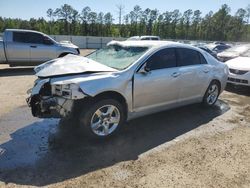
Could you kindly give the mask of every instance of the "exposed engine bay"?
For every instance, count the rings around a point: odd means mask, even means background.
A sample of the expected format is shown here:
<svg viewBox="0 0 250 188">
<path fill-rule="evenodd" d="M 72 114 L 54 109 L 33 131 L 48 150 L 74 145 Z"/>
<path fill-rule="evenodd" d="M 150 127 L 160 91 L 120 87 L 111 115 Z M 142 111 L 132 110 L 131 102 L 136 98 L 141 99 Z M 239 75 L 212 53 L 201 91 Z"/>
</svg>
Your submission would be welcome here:
<svg viewBox="0 0 250 188">
<path fill-rule="evenodd" d="M 33 88 L 28 91 L 28 94 L 31 96 L 27 98 L 27 102 L 28 104 L 31 108 L 33 116 L 41 118 L 52 118 L 50 117 L 57 118 L 66 117 L 70 115 L 73 109 L 74 104 L 76 100 L 86 97 L 79 87 L 75 84 L 61 84 L 51 83 L 52 78 L 48 78 L 46 79 L 38 79 L 36 80 Z"/>
</svg>

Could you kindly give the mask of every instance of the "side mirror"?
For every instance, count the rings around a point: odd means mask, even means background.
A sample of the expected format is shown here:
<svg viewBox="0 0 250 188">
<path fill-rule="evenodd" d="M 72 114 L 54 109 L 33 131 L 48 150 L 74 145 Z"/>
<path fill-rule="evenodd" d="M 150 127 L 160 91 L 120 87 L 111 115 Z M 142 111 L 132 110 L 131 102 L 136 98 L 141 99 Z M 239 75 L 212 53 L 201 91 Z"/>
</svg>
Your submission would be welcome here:
<svg viewBox="0 0 250 188">
<path fill-rule="evenodd" d="M 146 72 L 150 72 L 150 68 L 146 65 L 144 68 L 144 69 Z"/>
<path fill-rule="evenodd" d="M 53 45 L 53 43 L 48 37 L 44 37 L 43 39 L 43 43 L 46 45 Z"/>
<path fill-rule="evenodd" d="M 150 72 L 150 68 L 146 65 L 148 64 L 146 62 L 141 68 L 139 71 L 139 73 L 144 74 L 148 74 Z"/>
</svg>

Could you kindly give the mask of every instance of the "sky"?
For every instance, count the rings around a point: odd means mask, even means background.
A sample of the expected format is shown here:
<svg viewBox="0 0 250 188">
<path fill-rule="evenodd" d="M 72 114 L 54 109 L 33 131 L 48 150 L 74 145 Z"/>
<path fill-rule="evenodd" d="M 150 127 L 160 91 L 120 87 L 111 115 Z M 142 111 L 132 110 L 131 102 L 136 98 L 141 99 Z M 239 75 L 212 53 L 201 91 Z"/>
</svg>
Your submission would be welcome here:
<svg viewBox="0 0 250 188">
<path fill-rule="evenodd" d="M 157 8 L 161 12 L 167 11 L 171 11 L 175 9 L 179 9 L 182 13 L 183 12 L 188 9 L 197 10 L 197 9 L 201 10 L 203 16 L 211 10 L 215 12 L 220 8 L 222 4 L 228 4 L 231 8 L 231 14 L 234 14 L 238 8 L 246 8 L 249 3 L 250 5 L 250 0 L 0 0 L 0 16 L 3 17 L 17 18 L 26 19 L 43 17 L 47 20 L 46 11 L 50 8 L 55 9 L 60 7 L 64 4 L 69 4 L 75 9 L 81 12 L 83 7 L 88 6 L 94 11 L 99 12 L 111 12 L 115 19 L 117 23 L 118 19 L 118 14 L 116 6 L 121 4 L 125 6 L 124 14 L 128 13 L 132 10 L 135 5 L 139 5 L 143 9 L 150 8 L 152 9 Z"/>
</svg>

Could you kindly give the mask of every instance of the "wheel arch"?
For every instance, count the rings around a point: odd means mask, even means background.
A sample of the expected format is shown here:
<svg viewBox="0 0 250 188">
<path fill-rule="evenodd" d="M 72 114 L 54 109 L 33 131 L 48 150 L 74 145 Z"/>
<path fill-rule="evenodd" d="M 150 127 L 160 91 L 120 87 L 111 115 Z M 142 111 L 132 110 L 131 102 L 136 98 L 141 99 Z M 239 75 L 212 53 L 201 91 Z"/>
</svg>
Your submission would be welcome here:
<svg viewBox="0 0 250 188">
<path fill-rule="evenodd" d="M 105 99 L 114 99 L 121 103 L 123 105 L 124 105 L 126 112 L 128 109 L 128 107 L 126 99 L 122 94 L 116 91 L 105 91 L 101 93 L 100 93 L 93 97 L 93 98 L 98 100 Z"/>
<path fill-rule="evenodd" d="M 220 93 L 222 92 L 222 86 L 220 81 L 218 80 L 220 79 L 212 79 L 210 83 L 211 85 L 212 82 L 216 82 L 218 84 Z"/>
<path fill-rule="evenodd" d="M 128 112 L 128 104 L 125 97 L 120 93 L 116 91 L 105 91 L 93 96 L 89 96 L 85 98 L 78 100 L 76 100 L 75 105 L 75 109 L 78 113 L 82 107 L 87 107 L 92 104 L 98 101 L 105 99 L 112 99 L 116 100 L 121 103 L 121 104 L 124 108 L 124 110 L 126 118 L 127 118 Z"/>
</svg>

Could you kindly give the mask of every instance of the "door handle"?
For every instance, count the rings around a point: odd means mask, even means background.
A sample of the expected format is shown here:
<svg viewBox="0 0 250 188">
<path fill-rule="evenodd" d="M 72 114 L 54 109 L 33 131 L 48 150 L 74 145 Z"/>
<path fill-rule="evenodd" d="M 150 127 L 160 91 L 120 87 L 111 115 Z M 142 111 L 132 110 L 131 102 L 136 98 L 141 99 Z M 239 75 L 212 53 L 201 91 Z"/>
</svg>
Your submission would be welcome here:
<svg viewBox="0 0 250 188">
<path fill-rule="evenodd" d="M 208 73 L 209 71 L 209 69 L 204 69 L 203 71 L 204 73 Z"/>
<path fill-rule="evenodd" d="M 170 76 L 175 77 L 181 76 L 180 75 L 180 73 L 179 72 L 175 72 Z"/>
<path fill-rule="evenodd" d="M 29 46 L 32 48 L 37 48 L 37 46 Z"/>
</svg>

